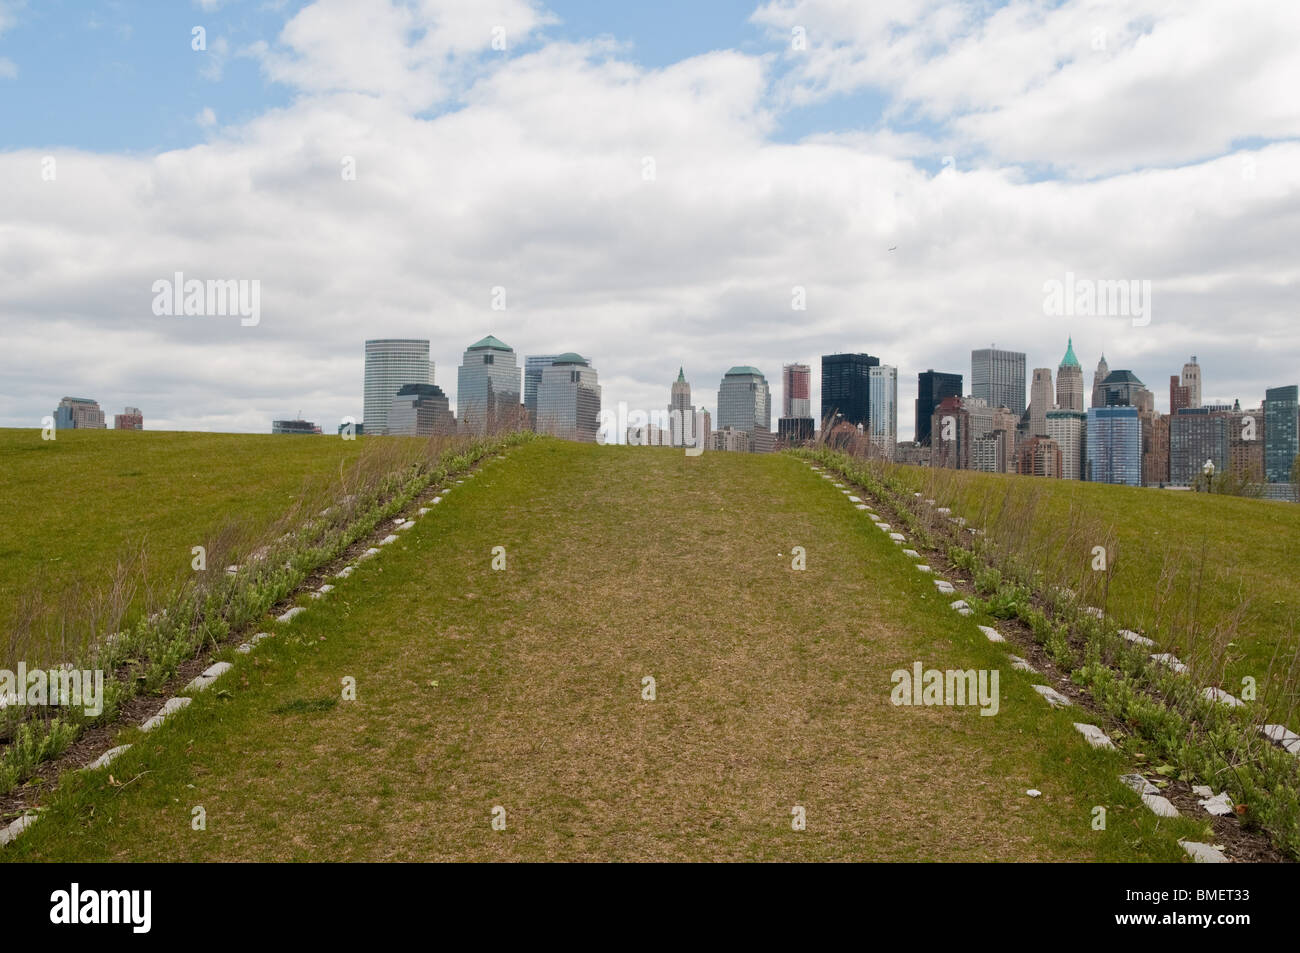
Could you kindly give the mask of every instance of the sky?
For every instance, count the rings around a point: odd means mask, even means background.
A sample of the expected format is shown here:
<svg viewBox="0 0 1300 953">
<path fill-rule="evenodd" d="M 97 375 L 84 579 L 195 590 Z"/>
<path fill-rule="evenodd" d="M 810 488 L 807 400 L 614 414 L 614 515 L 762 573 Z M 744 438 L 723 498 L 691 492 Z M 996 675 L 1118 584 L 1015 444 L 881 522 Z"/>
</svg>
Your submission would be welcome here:
<svg viewBox="0 0 1300 953">
<path fill-rule="evenodd" d="M 769 378 L 777 417 L 783 363 L 812 364 L 813 408 L 818 408 L 820 354 L 862 350 L 899 369 L 899 439 L 911 438 L 918 371 L 970 372 L 970 350 L 991 345 L 1026 352 L 1028 367 L 1057 367 L 1071 336 L 1089 387 L 1097 360 L 1136 372 L 1168 410 L 1168 379 L 1194 354 L 1202 367 L 1204 401 L 1257 406 L 1266 388 L 1300 382 L 1300 4 L 1270 0 L 1059 0 L 1055 2 L 796 0 L 633 3 L 509 0 L 156 1 L 0 0 L 0 427 L 39 427 L 64 395 L 96 398 L 108 415 L 139 406 L 147 428 L 267 433 L 273 418 L 305 416 L 332 431 L 345 416 L 361 417 L 365 338 L 428 337 L 439 383 L 453 399 L 463 349 L 490 332 L 525 355 L 579 351 L 598 369 L 606 408 L 662 409 L 681 365 L 700 405 L 714 410 L 719 379 L 731 365 L 755 365 Z M 257 323 L 233 313 L 158 314 L 156 282 L 185 280 L 258 282 Z M 1051 288 L 1123 281 L 1146 295 L 1057 308 Z"/>
</svg>

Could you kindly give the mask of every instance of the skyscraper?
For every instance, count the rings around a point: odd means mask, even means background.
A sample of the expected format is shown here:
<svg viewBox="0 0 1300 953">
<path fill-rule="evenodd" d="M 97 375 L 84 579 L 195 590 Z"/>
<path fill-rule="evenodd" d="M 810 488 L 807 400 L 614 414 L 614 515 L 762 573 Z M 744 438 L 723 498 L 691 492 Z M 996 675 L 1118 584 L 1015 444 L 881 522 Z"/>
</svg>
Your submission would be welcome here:
<svg viewBox="0 0 1300 953">
<path fill-rule="evenodd" d="M 1067 345 L 1067 350 L 1057 370 L 1056 397 L 1057 409 L 1062 410 L 1085 412 L 1083 375 L 1081 367 L 1073 351 L 1071 337 Z"/>
<path fill-rule="evenodd" d="M 971 351 L 971 395 L 983 400 L 992 408 L 1005 406 L 1018 417 L 1026 410 L 1026 355 L 1022 352 L 1017 352 L 988 348 Z"/>
<path fill-rule="evenodd" d="M 704 445 L 695 443 L 695 409 L 691 401 L 691 388 L 684 376 L 684 368 L 679 366 L 679 376 L 671 385 L 669 412 L 670 446 L 686 446 L 685 437 L 691 436 L 690 446 Z"/>
<path fill-rule="evenodd" d="M 1188 408 L 1198 408 L 1202 406 L 1201 371 L 1194 354 L 1188 363 L 1183 364 L 1181 376 L 1181 385 L 1188 390 Z"/>
<path fill-rule="evenodd" d="M 892 462 L 897 441 L 897 367 L 881 365 L 871 367 L 869 374 L 870 397 L 869 402 L 869 424 L 866 428 L 873 451 L 885 459 Z"/>
<path fill-rule="evenodd" d="M 1295 385 L 1267 389 L 1264 402 L 1265 472 L 1268 483 L 1288 483 L 1291 479 L 1291 470 L 1295 457 L 1300 451 L 1298 440 L 1300 422 L 1297 418 L 1300 389 Z"/>
<path fill-rule="evenodd" d="M 1110 372 L 1103 353 L 1099 361 L 1093 380 L 1091 407 L 1106 407 L 1104 386 L 1103 385 Z"/>
<path fill-rule="evenodd" d="M 552 364 L 543 368 L 537 396 L 537 431 L 565 439 L 586 442 L 596 442 L 600 424 L 601 392 L 597 373 L 589 360 L 574 352 L 567 352 L 556 356 Z"/>
<path fill-rule="evenodd" d="M 928 446 L 931 442 L 931 429 L 932 417 L 939 404 L 947 397 L 962 397 L 962 375 L 958 374 L 939 372 L 930 369 L 918 375 L 918 396 L 915 402 L 915 429 L 914 440 L 920 446 Z"/>
<path fill-rule="evenodd" d="M 743 431 L 753 436 L 760 433 L 768 436 L 771 430 L 771 402 L 769 386 L 763 374 L 753 366 L 735 366 L 728 370 L 721 381 L 718 394 L 718 412 L 717 429 L 722 430 L 729 427 L 736 431 Z"/>
<path fill-rule="evenodd" d="M 521 374 L 514 350 L 493 336 L 489 335 L 466 348 L 458 373 L 457 414 L 462 431 L 478 436 L 518 424 Z"/>
<path fill-rule="evenodd" d="M 536 420 L 537 392 L 540 385 L 543 370 L 546 366 L 550 366 L 558 355 L 530 355 L 525 359 L 524 378 L 524 405 L 534 426 Z"/>
<path fill-rule="evenodd" d="M 822 355 L 821 402 L 821 418 L 823 427 L 834 426 L 838 421 L 866 427 L 869 423 L 869 407 L 870 399 L 869 368 L 880 365 L 880 359 L 865 353 Z"/>
<path fill-rule="evenodd" d="M 811 418 L 810 384 L 811 370 L 807 364 L 787 364 L 783 366 L 782 377 L 783 389 L 782 418 Z"/>
<path fill-rule="evenodd" d="M 1047 436 L 1046 421 L 1047 414 L 1054 406 L 1052 373 L 1050 368 L 1035 368 L 1033 372 L 1029 410 L 1030 414 L 1030 436 Z"/>
<path fill-rule="evenodd" d="M 387 419 L 387 432 L 392 435 L 424 436 L 438 434 L 450 435 L 456 433 L 456 420 L 450 410 L 448 398 L 440 387 L 435 384 L 404 384 L 393 398 Z"/>
<path fill-rule="evenodd" d="M 106 429 L 105 415 L 96 400 L 76 397 L 63 397 L 56 409 L 54 419 L 56 429 Z"/>
<path fill-rule="evenodd" d="M 1141 427 L 1137 408 L 1130 406 L 1105 406 L 1089 408 L 1087 423 L 1087 463 L 1088 479 L 1095 482 L 1141 486 Z"/>
<path fill-rule="evenodd" d="M 426 339 L 375 339 L 365 341 L 365 361 L 363 427 L 366 434 L 383 434 L 387 432 L 387 417 L 393 398 L 403 385 L 414 383 L 432 384 L 434 380 L 434 364 L 429 360 L 430 344 Z"/>
</svg>

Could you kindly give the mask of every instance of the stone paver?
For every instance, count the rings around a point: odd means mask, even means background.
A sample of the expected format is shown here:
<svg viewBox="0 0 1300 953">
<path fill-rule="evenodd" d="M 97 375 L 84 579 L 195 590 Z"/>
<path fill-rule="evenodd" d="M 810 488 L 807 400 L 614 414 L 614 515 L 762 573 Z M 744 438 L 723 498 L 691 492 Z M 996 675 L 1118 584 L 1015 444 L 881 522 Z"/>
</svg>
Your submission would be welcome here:
<svg viewBox="0 0 1300 953">
<path fill-rule="evenodd" d="M 1039 693 L 1050 706 L 1054 708 L 1068 707 L 1073 703 L 1065 696 L 1052 687 L 1047 685 L 1033 685 L 1034 690 Z"/>
<path fill-rule="evenodd" d="M 1215 796 L 1201 799 L 1197 802 L 1208 813 L 1215 816 L 1224 816 L 1234 813 L 1233 803 L 1225 791 Z"/>
<path fill-rule="evenodd" d="M 1004 636 L 992 627 L 984 625 L 979 625 L 978 628 L 986 637 L 991 642 L 1005 642 Z"/>
<path fill-rule="evenodd" d="M 1038 670 L 1031 665 L 1027 661 L 1020 657 L 1015 655 L 1010 655 L 1009 658 L 1012 664 L 1013 669 L 1038 674 Z"/>
<path fill-rule="evenodd" d="M 1138 633 L 1128 629 L 1120 629 L 1119 634 L 1126 640 L 1136 645 L 1147 647 L 1151 647 L 1155 645 L 1154 641 L 1141 635 Z"/>
<path fill-rule="evenodd" d="M 1215 701 L 1233 707 L 1243 706 L 1244 702 L 1227 692 L 1217 687 L 1207 687 L 1202 690 L 1202 696 L 1210 701 Z"/>
<path fill-rule="evenodd" d="M 1102 749 L 1109 749 L 1114 750 L 1115 746 L 1109 737 L 1097 726 L 1085 723 L 1074 723 L 1074 727 L 1082 734 L 1092 747 Z"/>
<path fill-rule="evenodd" d="M 25 814 L 10 823 L 0 831 L 0 846 L 6 845 L 14 840 L 37 820 L 37 814 Z"/>
<path fill-rule="evenodd" d="M 1300 755 L 1300 736 L 1283 725 L 1279 724 L 1267 724 L 1260 727 L 1260 731 L 1270 740 L 1279 745 L 1292 754 Z"/>
<path fill-rule="evenodd" d="M 129 744 L 112 747 L 82 769 L 86 771 L 93 771 L 107 766 L 120 755 L 124 753 L 133 746 Z"/>
<path fill-rule="evenodd" d="M 1199 842 L 1180 840 L 1180 844 L 1196 863 L 1229 863 L 1228 858 L 1215 846 Z"/>
<path fill-rule="evenodd" d="M 188 697 L 173 697 L 166 702 L 158 712 L 140 725 L 140 729 L 145 732 L 150 731 L 162 724 L 166 718 L 191 704 L 192 699 Z"/>
<path fill-rule="evenodd" d="M 964 616 L 968 616 L 973 614 L 973 609 L 963 600 L 959 599 L 950 603 L 950 607 L 961 615 Z"/>
<path fill-rule="evenodd" d="M 306 611 L 305 607 L 294 607 L 277 617 L 277 621 L 281 623 L 289 623 L 298 615 Z"/>
<path fill-rule="evenodd" d="M 202 673 L 189 682 L 183 691 L 187 692 L 204 690 L 226 672 L 233 668 L 230 662 L 222 661 L 213 664 Z"/>
<path fill-rule="evenodd" d="M 1151 659 L 1170 668 L 1178 674 L 1184 674 L 1188 671 L 1187 666 L 1173 655 L 1168 653 L 1151 654 Z"/>
</svg>

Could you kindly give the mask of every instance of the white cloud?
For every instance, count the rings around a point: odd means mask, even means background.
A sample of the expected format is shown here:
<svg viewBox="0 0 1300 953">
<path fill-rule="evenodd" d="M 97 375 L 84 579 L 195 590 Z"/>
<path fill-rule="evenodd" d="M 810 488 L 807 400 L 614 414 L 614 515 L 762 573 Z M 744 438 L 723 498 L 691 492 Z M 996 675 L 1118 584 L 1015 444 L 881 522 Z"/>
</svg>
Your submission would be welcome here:
<svg viewBox="0 0 1300 953">
<path fill-rule="evenodd" d="M 0 78 L 16 78 L 18 75 L 18 66 L 11 60 L 4 57 L 0 57 Z"/>
<path fill-rule="evenodd" d="M 1147 166 L 1173 165 L 1214 157 L 1247 137 L 1288 138 L 1300 137 L 1300 114 L 1293 91 L 1300 86 L 1300 5 L 1248 0 L 1226 5 L 1215 0 L 1068 0 L 1052 7 L 1030 0 L 1015 0 L 1001 7 L 920 0 L 881 5 L 841 0 L 773 0 L 756 11 L 754 19 L 782 39 L 796 23 L 807 30 L 810 49 L 784 53 L 792 69 L 782 90 L 792 104 L 870 87 L 892 95 L 890 116 L 950 125 L 972 151 L 997 161 L 1044 164 L 1086 177 Z"/>
</svg>

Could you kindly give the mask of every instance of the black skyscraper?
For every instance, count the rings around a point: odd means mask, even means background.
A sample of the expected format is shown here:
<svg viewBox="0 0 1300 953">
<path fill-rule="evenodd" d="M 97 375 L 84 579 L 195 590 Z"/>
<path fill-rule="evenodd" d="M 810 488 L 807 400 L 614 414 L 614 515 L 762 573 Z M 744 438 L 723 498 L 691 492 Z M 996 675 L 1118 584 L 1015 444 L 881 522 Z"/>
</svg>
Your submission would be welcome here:
<svg viewBox="0 0 1300 953">
<path fill-rule="evenodd" d="M 918 396 L 915 403 L 915 441 L 922 445 L 929 445 L 931 436 L 931 420 L 935 409 L 945 397 L 962 397 L 962 374 L 936 372 L 931 369 L 918 375 Z"/>
<path fill-rule="evenodd" d="M 880 359 L 864 353 L 822 355 L 821 400 L 821 417 L 824 425 L 829 419 L 829 425 L 833 426 L 840 421 L 834 419 L 836 414 L 842 415 L 843 421 L 856 425 L 868 426 L 870 389 L 869 368 L 880 365 Z"/>
</svg>

